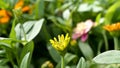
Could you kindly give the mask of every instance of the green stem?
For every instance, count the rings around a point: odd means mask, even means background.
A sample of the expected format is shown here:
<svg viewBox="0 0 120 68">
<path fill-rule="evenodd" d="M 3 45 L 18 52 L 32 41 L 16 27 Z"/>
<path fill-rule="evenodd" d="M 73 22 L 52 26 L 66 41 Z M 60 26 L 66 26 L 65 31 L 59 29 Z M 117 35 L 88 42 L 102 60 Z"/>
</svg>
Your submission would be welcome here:
<svg viewBox="0 0 120 68">
<path fill-rule="evenodd" d="M 21 26 L 23 33 L 25 40 L 26 41 L 27 40 L 25 31 L 22 23 Z"/>
<path fill-rule="evenodd" d="M 107 35 L 106 37 L 105 31 L 101 34 L 103 34 L 103 36 L 105 43 L 105 48 L 107 51 L 109 47 L 108 46 Z"/>
<path fill-rule="evenodd" d="M 61 68 L 65 68 L 64 61 L 64 56 L 61 56 Z"/>
<path fill-rule="evenodd" d="M 98 45 L 98 50 L 97 54 L 100 54 L 100 52 L 103 42 L 101 39 Z"/>
<path fill-rule="evenodd" d="M 67 31 L 71 32 L 71 28 L 67 26 L 66 27 L 58 23 L 55 17 L 51 18 L 51 19 L 56 26 L 58 26 L 58 27 L 63 29 L 64 30 L 69 30 Z"/>
<path fill-rule="evenodd" d="M 114 49 L 117 50 L 119 49 L 118 42 L 118 38 L 117 37 L 113 37 L 114 41 Z"/>
</svg>

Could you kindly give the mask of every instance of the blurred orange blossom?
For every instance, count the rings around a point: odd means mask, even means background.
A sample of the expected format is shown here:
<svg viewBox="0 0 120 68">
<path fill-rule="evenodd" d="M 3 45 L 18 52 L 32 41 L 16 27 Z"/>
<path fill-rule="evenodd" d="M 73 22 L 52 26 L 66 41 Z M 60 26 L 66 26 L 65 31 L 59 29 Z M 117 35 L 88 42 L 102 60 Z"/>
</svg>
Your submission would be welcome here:
<svg viewBox="0 0 120 68">
<path fill-rule="evenodd" d="M 119 31 L 120 29 L 120 22 L 117 23 L 109 25 L 105 25 L 103 28 L 106 30 L 111 32 L 112 31 Z"/>
<path fill-rule="evenodd" d="M 1 9 L 0 12 L 0 24 L 5 24 L 9 22 L 11 13 L 3 9 Z"/>
<path fill-rule="evenodd" d="M 16 9 L 21 8 L 22 10 L 22 12 L 28 12 L 30 10 L 30 6 L 27 5 L 26 7 L 24 4 L 24 0 L 19 0 L 15 5 L 14 9 Z"/>
</svg>

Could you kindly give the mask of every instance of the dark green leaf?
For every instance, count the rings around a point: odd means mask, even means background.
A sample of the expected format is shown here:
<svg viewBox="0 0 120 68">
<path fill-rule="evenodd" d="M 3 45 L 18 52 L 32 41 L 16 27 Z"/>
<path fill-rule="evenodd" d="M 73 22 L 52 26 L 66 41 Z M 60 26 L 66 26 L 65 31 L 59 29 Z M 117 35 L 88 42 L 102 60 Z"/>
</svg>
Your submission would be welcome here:
<svg viewBox="0 0 120 68">
<path fill-rule="evenodd" d="M 7 63 L 9 60 L 5 58 L 1 58 L 3 59 L 0 59 L 0 65 L 4 65 L 7 64 Z"/>
</svg>

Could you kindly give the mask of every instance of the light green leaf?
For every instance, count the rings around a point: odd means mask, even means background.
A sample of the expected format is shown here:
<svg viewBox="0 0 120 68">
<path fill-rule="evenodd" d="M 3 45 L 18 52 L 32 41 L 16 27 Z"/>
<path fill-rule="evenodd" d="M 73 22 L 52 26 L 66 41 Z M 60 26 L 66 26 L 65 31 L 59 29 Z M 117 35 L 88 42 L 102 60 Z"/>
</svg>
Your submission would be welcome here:
<svg viewBox="0 0 120 68">
<path fill-rule="evenodd" d="M 120 5 L 119 7 L 120 1 L 118 1 L 110 7 L 107 12 L 105 16 L 105 24 L 109 24 L 113 21 L 111 21 L 114 14 L 117 8 L 120 7 Z"/>
<path fill-rule="evenodd" d="M 28 42 L 34 39 L 40 31 L 43 23 L 44 21 L 44 19 L 41 19 L 37 21 L 28 21 L 23 24 L 23 30 L 21 27 L 22 25 L 21 24 L 17 24 L 16 28 L 15 26 L 15 31 L 18 33 L 16 34 L 18 39 L 22 40 L 27 40 Z M 24 36 L 24 33 L 25 33 L 26 36 Z M 24 38 L 26 37 L 26 39 Z M 24 32 L 23 31 L 24 29 Z"/>
<path fill-rule="evenodd" d="M 23 58 L 21 64 L 20 63 L 20 68 L 28 68 L 28 62 L 30 59 L 29 60 L 30 52 L 28 52 Z"/>
<path fill-rule="evenodd" d="M 8 38 L 0 37 L 0 45 L 1 45 L 11 48 L 13 46 L 10 44 L 18 42 L 20 43 L 25 42 L 25 41 L 18 40 L 10 38 Z"/>
<path fill-rule="evenodd" d="M 12 41 L 12 39 L 8 38 L 6 38 L 0 37 L 0 46 L 3 46 L 11 48 L 11 45 L 10 45 Z"/>
<path fill-rule="evenodd" d="M 85 12 L 90 11 L 92 7 L 87 3 L 83 3 L 79 5 L 78 12 Z"/>
<path fill-rule="evenodd" d="M 91 60 L 93 57 L 93 52 L 89 44 L 87 43 L 86 43 L 79 41 L 79 47 L 81 51 L 85 57 L 86 59 Z"/>
<path fill-rule="evenodd" d="M 31 32 L 27 33 L 26 37 L 28 42 L 29 41 L 30 41 L 35 38 L 40 31 L 43 23 L 44 21 L 44 19 L 41 19 L 35 22 L 32 23 L 35 23 L 33 27 L 30 31 Z"/>
<path fill-rule="evenodd" d="M 64 10 L 70 7 L 71 4 L 72 6 L 72 2 L 67 2 L 69 3 L 64 4 L 55 10 L 55 13 L 57 13 L 62 10 Z"/>
<path fill-rule="evenodd" d="M 119 65 L 120 61 L 120 56 L 119 58 L 120 55 L 120 51 L 118 50 L 109 50 L 111 51 L 107 51 L 102 53 L 98 55 L 94 58 L 93 57 L 93 61 L 99 64 L 113 64 L 118 63 Z"/>
<path fill-rule="evenodd" d="M 81 57 L 78 63 L 76 68 L 86 68 L 86 63 L 84 58 L 82 57 Z"/>
<path fill-rule="evenodd" d="M 95 24 L 96 23 L 98 26 L 100 24 L 101 14 L 102 13 L 99 13 L 96 18 Z"/>
<path fill-rule="evenodd" d="M 11 45 L 10 45 L 6 43 L 0 42 L 0 46 L 7 47 L 7 48 L 11 48 Z"/>
<path fill-rule="evenodd" d="M 14 19 L 14 23 L 13 21 L 11 31 L 9 37 L 9 38 L 16 39 L 16 35 L 15 28 L 16 19 Z"/>
<path fill-rule="evenodd" d="M 67 64 L 73 60 L 77 58 L 77 56 L 73 54 L 69 53 L 66 53 L 65 57 L 64 57 L 66 65 Z"/>
<path fill-rule="evenodd" d="M 4 9 L 8 8 L 8 4 L 7 4 L 2 0 L 0 0 L 0 8 L 4 8 Z"/>
<path fill-rule="evenodd" d="M 70 11 L 71 10 L 67 9 L 63 12 L 63 18 L 66 20 L 68 20 L 70 16 Z"/>
</svg>

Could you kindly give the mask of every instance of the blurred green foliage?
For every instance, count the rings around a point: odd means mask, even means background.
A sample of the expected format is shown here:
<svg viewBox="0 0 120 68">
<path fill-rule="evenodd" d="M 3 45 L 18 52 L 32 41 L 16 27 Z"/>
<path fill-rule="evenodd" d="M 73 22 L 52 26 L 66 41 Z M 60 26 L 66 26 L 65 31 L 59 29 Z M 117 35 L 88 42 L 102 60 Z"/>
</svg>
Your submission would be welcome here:
<svg viewBox="0 0 120 68">
<path fill-rule="evenodd" d="M 103 27 L 105 25 L 120 22 L 120 12 L 119 14 L 120 5 L 119 7 L 120 1 L 118 0 L 0 0 L 0 11 L 4 9 L 10 12 L 10 18 L 9 22 L 2 24 L 0 20 L 0 68 L 30 68 L 40 68 L 44 66 L 46 61 L 51 61 L 48 65 L 46 65 L 50 68 L 60 68 L 61 60 L 60 56 L 56 50 L 52 47 L 49 41 L 51 39 L 58 36 L 58 35 L 63 34 L 69 33 L 71 39 L 64 58 L 65 60 L 65 64 L 66 68 L 117 68 L 119 67 L 119 55 L 116 51 L 114 55 L 114 44 L 115 43 L 113 38 L 109 33 L 109 32 L 104 30 Z M 72 44 L 71 44 L 73 40 L 72 37 L 74 29 L 77 25 L 79 23 L 85 21 L 89 19 L 93 21 L 94 21 L 95 26 L 90 30 L 88 34 L 88 38 L 86 42 L 83 42 L 79 39 L 76 40 L 76 43 Z M 15 6 L 19 1 L 23 1 L 25 3 L 20 8 L 16 9 L 14 8 Z M 23 6 L 29 6 L 30 10 L 26 12 L 22 12 L 21 9 L 22 11 Z M 101 52 L 107 51 L 112 49 L 113 51 L 112 50 L 110 55 L 109 53 L 106 54 Z M 120 39 L 118 36 L 118 44 L 119 44 Z M 107 61 L 112 61 L 109 63 L 107 64 Z M 118 45 L 118 49 L 120 49 L 120 46 Z M 112 62 L 113 61 L 118 63 L 118 64 Z M 0 14 L 0 19 L 2 18 Z M 96 63 L 96 62 L 100 62 L 101 63 Z M 102 62 L 100 61 L 105 60 Z M 49 64 L 51 65 L 50 67 L 49 66 Z"/>
</svg>

